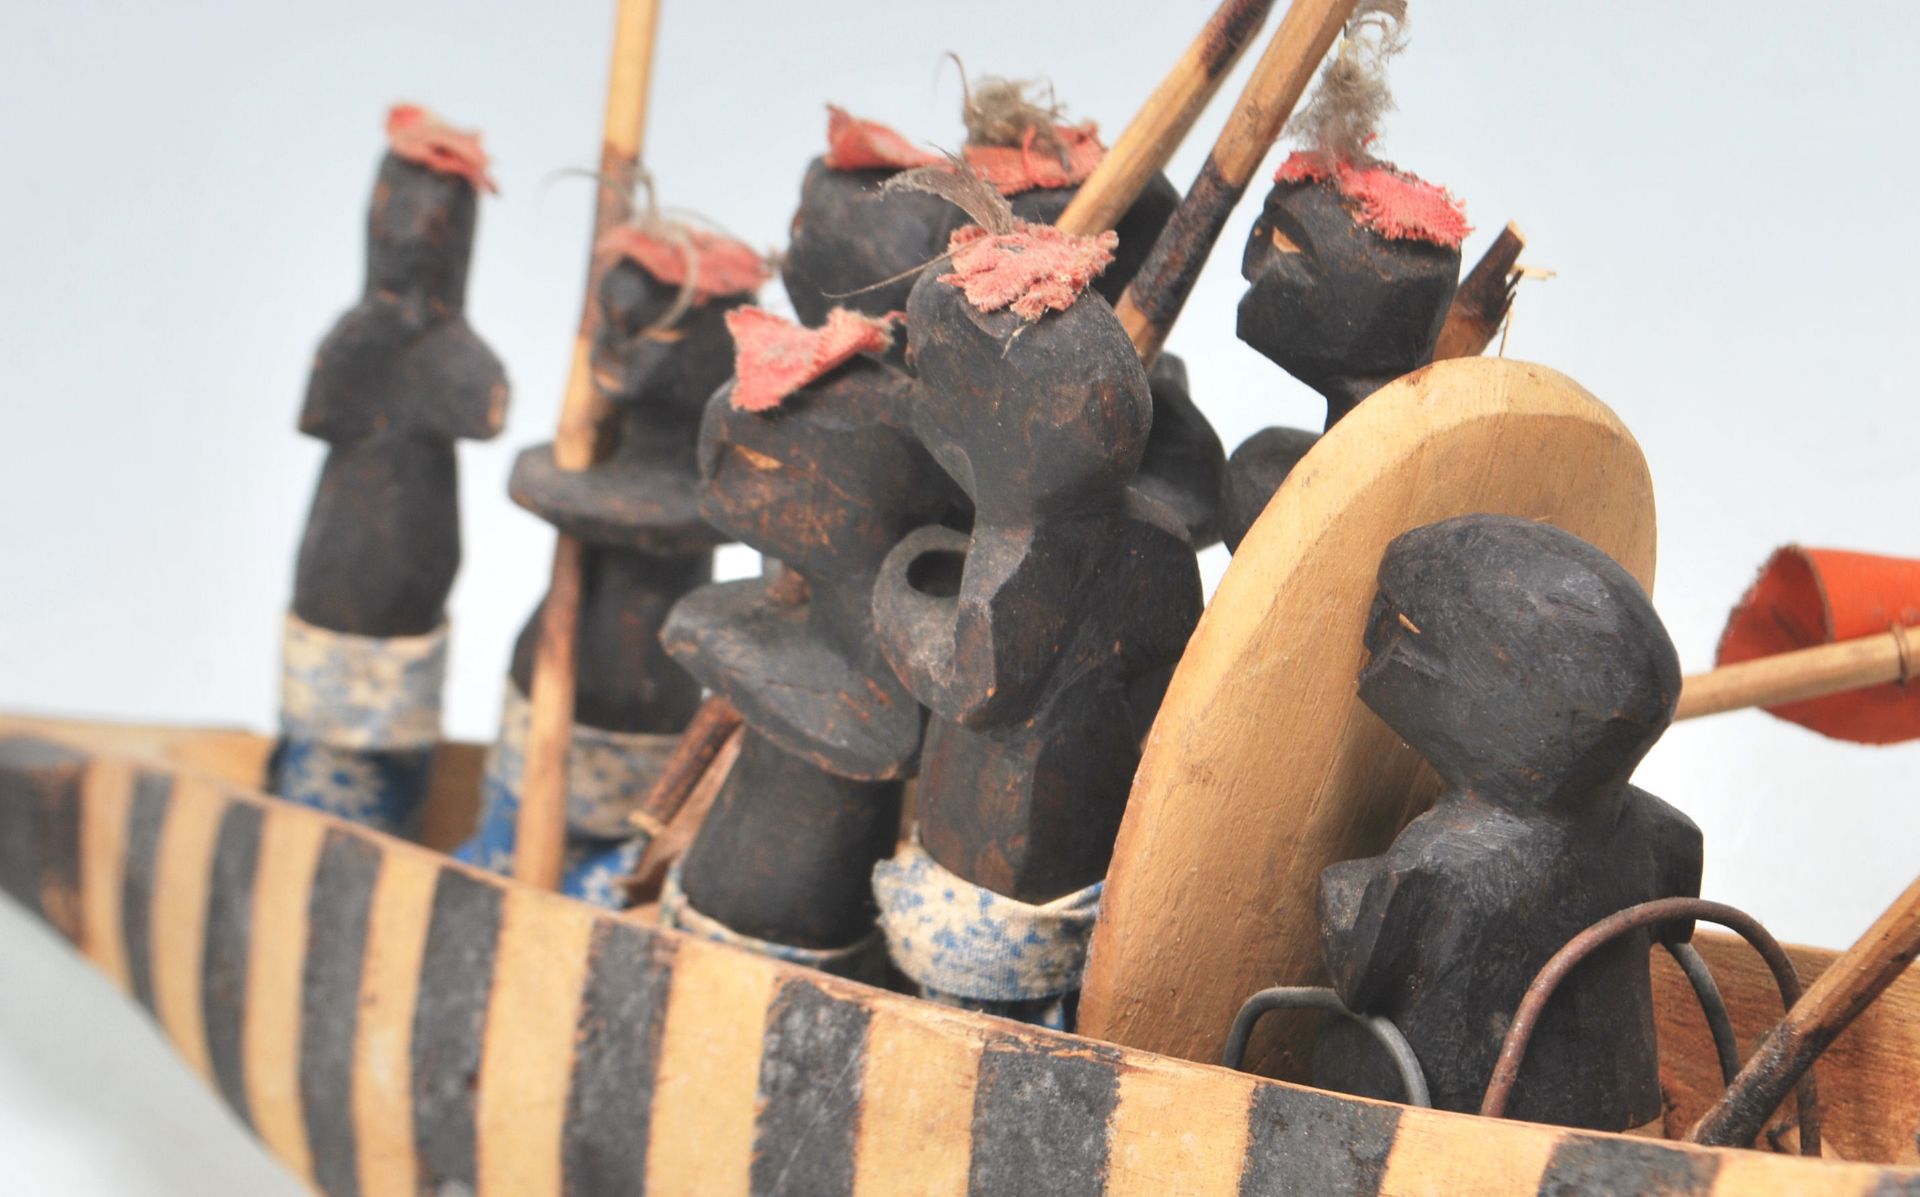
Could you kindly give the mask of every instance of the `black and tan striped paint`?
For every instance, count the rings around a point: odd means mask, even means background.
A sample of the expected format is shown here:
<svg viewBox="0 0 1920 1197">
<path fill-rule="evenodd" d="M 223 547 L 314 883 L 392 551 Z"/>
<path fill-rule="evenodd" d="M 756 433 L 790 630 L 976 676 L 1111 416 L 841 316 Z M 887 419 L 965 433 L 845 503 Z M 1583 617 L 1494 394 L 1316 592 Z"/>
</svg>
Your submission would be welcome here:
<svg viewBox="0 0 1920 1197">
<path fill-rule="evenodd" d="M 1920 1194 L 1920 1173 L 1589 1134 L 1362 1102 L 952 1011 L 624 921 L 578 903 L 465 869 L 438 855 L 269 799 L 110 759 L 75 760 L 0 741 L 0 884 L 37 912 L 71 911 L 62 930 L 105 971 L 149 1006 L 167 1033 L 292 1170 L 327 1193 L 376 1195 L 444 1191 L 583 1197 L 596 1194 L 1005 1195 L 1514 1194 Z"/>
</svg>

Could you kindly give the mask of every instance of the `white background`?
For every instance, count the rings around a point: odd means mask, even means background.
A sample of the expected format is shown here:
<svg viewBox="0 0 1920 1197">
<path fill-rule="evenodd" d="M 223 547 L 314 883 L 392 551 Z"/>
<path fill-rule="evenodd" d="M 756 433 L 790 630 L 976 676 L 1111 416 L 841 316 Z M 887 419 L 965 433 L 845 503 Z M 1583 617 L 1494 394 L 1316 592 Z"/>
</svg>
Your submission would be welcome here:
<svg viewBox="0 0 1920 1197">
<path fill-rule="evenodd" d="M 415 99 L 484 131 L 504 192 L 482 214 L 468 314 L 507 363 L 516 393 L 505 436 L 462 452 L 467 562 L 454 596 L 449 730 L 487 738 L 511 637 L 541 590 L 552 534 L 503 496 L 511 454 L 553 428 L 584 269 L 589 186 L 548 176 L 596 159 L 610 4 L 337 0 L 323 5 L 95 2 L 0 7 L 0 561 L 0 708 L 267 727 L 276 685 L 276 635 L 321 448 L 292 430 L 312 346 L 360 289 L 363 215 L 389 101 Z M 1413 43 L 1393 75 L 1401 109 L 1384 127 L 1383 152 L 1463 196 L 1477 225 L 1469 262 L 1509 218 L 1529 234 L 1528 260 L 1559 275 L 1524 287 L 1507 352 L 1563 369 L 1619 411 L 1651 459 L 1662 516 L 1658 602 L 1690 671 L 1707 667 L 1723 618 L 1772 547 L 1787 542 L 1919 555 L 1910 344 L 1920 171 L 1910 151 L 1920 80 L 1910 68 L 1920 9 L 1904 3 L 1413 2 Z M 648 158 L 670 203 L 697 208 L 759 245 L 781 242 L 805 161 L 821 148 L 828 99 L 948 146 L 960 140 L 949 48 L 979 73 L 1051 77 L 1071 109 L 1115 134 L 1212 7 L 1207 1 L 666 3 Z M 11 906 L 0 904 L 0 1154 L 9 1193 L 262 1193 L 295 1191 L 117 995 Z M 1920 749 L 1844 746 L 1754 713 L 1674 729 L 1638 779 L 1692 814 L 1708 836 L 1706 893 L 1750 908 L 1785 939 L 1849 942 L 1914 873 Z M 1318 426 L 1321 402 L 1233 338 L 1237 258 L 1255 203 L 1237 214 L 1172 343 L 1228 447 L 1269 423 Z M 1170 172 L 1184 188 L 1240 83 L 1235 77 Z"/>
</svg>

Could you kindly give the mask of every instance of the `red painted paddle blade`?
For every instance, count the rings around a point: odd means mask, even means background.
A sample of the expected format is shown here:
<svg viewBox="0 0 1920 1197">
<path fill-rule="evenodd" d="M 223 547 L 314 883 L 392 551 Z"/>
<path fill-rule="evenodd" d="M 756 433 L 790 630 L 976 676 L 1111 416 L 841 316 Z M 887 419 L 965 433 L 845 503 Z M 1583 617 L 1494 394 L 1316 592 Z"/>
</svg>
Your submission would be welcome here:
<svg viewBox="0 0 1920 1197">
<path fill-rule="evenodd" d="M 1920 625 L 1920 561 L 1845 551 L 1787 546 L 1776 551 L 1732 614 L 1718 647 L 1717 664 L 1723 666 L 1789 651 L 1884 632 L 1894 625 Z M 1861 743 L 1886 744 L 1920 738 L 1920 686 L 1896 682 L 1768 708 L 1769 713 L 1832 737 Z"/>
</svg>

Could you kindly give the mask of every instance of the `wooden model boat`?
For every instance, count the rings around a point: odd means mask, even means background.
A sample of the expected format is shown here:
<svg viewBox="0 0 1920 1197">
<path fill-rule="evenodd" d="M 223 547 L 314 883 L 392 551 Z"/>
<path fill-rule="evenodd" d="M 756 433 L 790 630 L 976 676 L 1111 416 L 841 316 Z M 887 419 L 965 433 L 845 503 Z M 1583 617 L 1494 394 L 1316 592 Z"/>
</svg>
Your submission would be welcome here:
<svg viewBox="0 0 1920 1197">
<path fill-rule="evenodd" d="M 1484 1119 L 1358 1099 L 930 1004 L 684 935 L 464 866 L 439 853 L 256 792 L 270 742 L 245 733 L 126 728 L 12 718 L 0 722 L 0 881 L 149 1011 L 182 1053 L 290 1169 L 325 1192 L 652 1193 L 1082 1193 L 1889 1194 L 1919 1191 L 1920 976 L 1902 977 L 1835 1042 L 1820 1066 L 1828 1160 Z M 1449 366 L 1370 403 L 1315 453 L 1364 443 L 1378 467 L 1345 488 L 1372 494 L 1405 463 L 1378 435 L 1390 425 L 1423 461 L 1459 463 L 1478 444 L 1485 469 L 1461 471 L 1385 523 L 1427 518 L 1433 505 L 1530 502 L 1561 450 L 1619 455 L 1602 489 L 1645 477 L 1606 411 L 1540 368 L 1477 360 Z M 1719 1093 L 1718 1065 L 1691 989 L 1664 959 L 1654 973 L 1668 1129 L 1683 1130 Z M 1743 1041 L 1777 1021 L 1779 1001 L 1765 969 L 1737 939 L 1698 934 Z M 440 753 L 426 842 L 454 843 L 473 819 L 478 749 L 451 745 Z M 1142 777 L 1179 766 L 1187 802 L 1234 805 L 1230 774 L 1247 760 L 1150 753 Z M 1230 578 L 1180 672 L 1204 680 L 1228 663 L 1204 658 L 1251 617 Z M 1256 528 L 1232 569 L 1257 577 L 1275 567 L 1257 548 L 1276 528 Z M 1483 450 L 1530 433 L 1541 451 L 1505 468 Z M 1834 961 L 1834 952 L 1793 948 L 1795 964 L 1809 981 Z M 1262 520 L 1283 520 L 1304 487 L 1286 490 Z M 1177 679 L 1163 722 L 1191 716 Z M 1408 408 L 1428 411 L 1427 427 L 1407 427 Z"/>
<path fill-rule="evenodd" d="M 574 644 L 583 548 L 563 532 L 533 673 L 526 797 L 514 881 L 446 855 L 473 831 L 481 804 L 480 749 L 408 741 L 409 767 L 435 759 L 420 844 L 259 792 L 274 743 L 243 732 L 140 728 L 0 716 L 0 887 L 48 923 L 154 1018 L 185 1059 L 297 1177 L 330 1194 L 1620 1194 L 1920 1195 L 1920 977 L 1898 976 L 1833 1041 L 1818 1065 L 1826 1159 L 1787 1155 L 1813 1121 L 1775 1123 L 1752 1151 L 1676 1142 L 1721 1098 L 1725 1062 L 1701 1017 L 1695 981 L 1661 957 L 1652 972 L 1664 1116 L 1633 1134 L 1598 1133 L 1345 1096 L 1258 1074 L 1303 1074 L 1298 1028 L 1265 1026 L 1244 1073 L 1213 1065 L 1235 1008 L 1253 989 L 1320 970 L 1310 912 L 1323 868 L 1378 853 L 1435 798 L 1437 778 L 1353 692 L 1377 567 L 1396 536 L 1464 515 L 1549 524 L 1612 560 L 1634 586 L 1651 586 L 1655 547 L 1651 481 L 1637 445 L 1614 415 L 1572 381 L 1536 365 L 1477 358 L 1480 335 L 1445 360 L 1371 390 L 1300 458 L 1238 541 L 1233 566 L 1194 631 L 1153 721 L 1104 880 L 1074 1035 L 917 999 L 657 925 L 650 908 L 618 912 L 559 894 Z M 1734 936 L 1697 935 L 1737 1037 L 1751 1044 L 1780 1020 L 1777 980 Z M 1130 287 L 1105 318 L 1126 370 L 1152 359 L 1184 296 Z M 1277 63 L 1316 63 L 1355 4 L 1302 0 L 1275 38 Z M 1243 188 L 1280 126 L 1253 88 L 1258 124 L 1231 124 L 1207 170 Z M 594 462 L 591 382 L 578 368 L 555 464 Z M 495 429 L 504 392 L 488 355 L 461 341 L 475 377 L 460 380 Z M 1822 948 L 1792 948 L 1803 982 L 1850 967 Z M 634 168 L 638 129 L 609 119 L 609 164 Z M 1185 65 L 1209 90 L 1233 57 L 1215 47 Z M 1224 217 L 1237 189 L 1199 187 L 1200 225 Z M 626 4 L 620 44 L 651 38 L 651 6 Z M 685 842 L 707 813 L 695 799 L 660 838 Z M 1303 75 L 1264 65 L 1258 77 L 1297 100 Z M 614 99 L 645 100 L 617 49 Z M 1904 633 L 1894 633 L 1899 679 L 1910 676 Z M 702 780 L 709 798 L 727 779 L 723 765 Z M 589 302 L 578 367 L 598 320 Z"/>
<path fill-rule="evenodd" d="M 328 1193 L 444 1192 L 451 1181 L 483 1193 L 1462 1194 L 1762 1194 L 1879 1196 L 1920 1191 L 1914 1128 L 1920 1117 L 1920 977 L 1903 978 L 1827 1052 L 1821 1076 L 1831 1154 L 1866 1165 L 1608 1135 L 1375 1103 L 952 1010 L 666 931 L 459 865 L 438 853 L 254 792 L 269 741 L 245 734 L 8 719 L 0 759 L 0 882 L 144 1007 L 181 1052 L 292 1172 Z M 1669 965 L 1655 971 L 1671 1122 L 1684 1126 L 1719 1090 L 1714 1054 L 1685 979 Z M 1762 966 L 1731 936 L 1699 935 L 1744 1041 L 1777 1019 L 1778 1000 Z M 453 749 L 434 800 L 442 827 L 471 816 L 473 749 Z M 1791 949 L 1809 980 L 1834 959 L 1831 951 Z"/>
</svg>

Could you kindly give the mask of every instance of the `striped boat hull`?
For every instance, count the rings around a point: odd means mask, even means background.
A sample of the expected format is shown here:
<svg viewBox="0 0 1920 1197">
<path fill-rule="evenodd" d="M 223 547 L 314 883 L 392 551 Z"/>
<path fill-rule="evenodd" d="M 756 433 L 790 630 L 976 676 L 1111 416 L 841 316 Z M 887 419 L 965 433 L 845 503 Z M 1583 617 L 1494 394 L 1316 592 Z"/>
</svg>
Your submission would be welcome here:
<svg viewBox="0 0 1920 1197">
<path fill-rule="evenodd" d="M 1828 1163 L 1479 1119 L 1357 1100 L 945 1009 L 662 931 L 461 866 L 440 855 L 240 788 L 206 773 L 21 736 L 0 741 L 0 886 L 60 932 L 136 1001 L 287 1167 L 325 1193 L 630 1194 L 946 1195 L 1567 1194 L 1920 1194 L 1920 1170 Z"/>
</svg>

